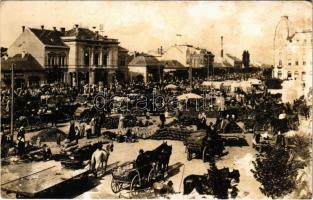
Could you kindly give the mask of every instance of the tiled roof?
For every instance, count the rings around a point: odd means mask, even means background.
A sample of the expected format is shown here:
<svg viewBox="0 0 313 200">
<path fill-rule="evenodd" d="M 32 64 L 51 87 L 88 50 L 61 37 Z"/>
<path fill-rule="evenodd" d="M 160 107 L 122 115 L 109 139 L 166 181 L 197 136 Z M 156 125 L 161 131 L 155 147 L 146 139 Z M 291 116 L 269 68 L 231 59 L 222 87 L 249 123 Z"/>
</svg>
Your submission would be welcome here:
<svg viewBox="0 0 313 200">
<path fill-rule="evenodd" d="M 1 61 L 1 70 L 4 71 L 11 71 L 11 67 L 13 63 L 14 65 L 14 70 L 17 71 L 27 72 L 28 71 L 44 71 L 44 69 L 31 54 L 25 54 L 25 55 L 22 59 L 22 55 L 20 54 L 16 54 L 16 55 L 7 59 L 2 58 Z"/>
<path fill-rule="evenodd" d="M 120 46 L 118 46 L 118 51 L 122 51 L 127 52 L 129 51 L 127 49 Z"/>
<path fill-rule="evenodd" d="M 132 59 L 132 61 L 128 64 L 131 66 L 159 66 L 163 64 L 155 57 L 147 54 L 141 54 L 139 55 L 138 55 Z"/>
<path fill-rule="evenodd" d="M 65 32 L 64 36 L 68 37 L 69 36 L 75 36 L 81 39 L 94 39 L 96 36 L 96 34 L 92 31 L 86 28 L 77 28 L 77 31 L 76 28 L 73 28 Z M 101 36 L 99 35 L 99 37 L 103 37 Z"/>
<path fill-rule="evenodd" d="M 73 28 L 65 32 L 64 35 L 66 37 L 76 37 L 77 39 L 84 40 L 95 40 L 93 39 L 107 41 L 118 42 L 118 40 L 116 39 L 109 38 L 105 37 L 98 33 L 94 32 L 91 30 L 86 28 L 82 28 L 78 27 L 79 28 Z"/>
<path fill-rule="evenodd" d="M 242 61 L 238 58 L 232 55 L 227 53 L 226 56 L 227 56 L 231 59 L 235 61 L 241 62 Z"/>
<path fill-rule="evenodd" d="M 64 43 L 61 38 L 62 34 L 60 31 L 54 30 L 39 29 L 33 28 L 29 28 L 43 44 L 48 45 L 58 46 L 67 47 Z"/>
<path fill-rule="evenodd" d="M 178 61 L 176 60 L 164 60 L 160 62 L 164 65 L 165 70 L 166 69 L 187 69 L 185 66 Z"/>
<path fill-rule="evenodd" d="M 287 38 L 287 40 L 291 40 L 297 35 L 301 34 L 305 34 L 312 35 L 312 30 L 306 30 L 299 32 L 295 32 Z"/>
</svg>

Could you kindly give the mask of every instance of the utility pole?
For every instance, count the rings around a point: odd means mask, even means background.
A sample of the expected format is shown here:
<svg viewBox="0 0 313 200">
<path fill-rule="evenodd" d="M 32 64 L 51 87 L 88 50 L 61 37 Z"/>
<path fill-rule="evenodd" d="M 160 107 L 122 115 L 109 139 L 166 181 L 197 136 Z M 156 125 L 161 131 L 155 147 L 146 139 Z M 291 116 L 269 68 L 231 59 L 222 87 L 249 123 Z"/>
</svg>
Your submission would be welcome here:
<svg viewBox="0 0 313 200">
<path fill-rule="evenodd" d="M 13 139 L 13 130 L 14 132 L 13 127 L 13 115 L 14 99 L 14 64 L 12 64 L 11 69 L 11 114 L 10 112 L 11 116 L 10 130 L 11 136 L 12 141 Z"/>
<path fill-rule="evenodd" d="M 158 47 L 158 54 L 160 54 L 161 59 L 164 53 L 163 50 L 163 48 L 161 45 L 159 49 Z M 159 80 L 161 84 L 163 81 L 163 77 L 160 77 L 164 75 L 162 74 L 161 76 L 161 66 L 159 66 L 159 79 L 161 80 Z"/>
</svg>

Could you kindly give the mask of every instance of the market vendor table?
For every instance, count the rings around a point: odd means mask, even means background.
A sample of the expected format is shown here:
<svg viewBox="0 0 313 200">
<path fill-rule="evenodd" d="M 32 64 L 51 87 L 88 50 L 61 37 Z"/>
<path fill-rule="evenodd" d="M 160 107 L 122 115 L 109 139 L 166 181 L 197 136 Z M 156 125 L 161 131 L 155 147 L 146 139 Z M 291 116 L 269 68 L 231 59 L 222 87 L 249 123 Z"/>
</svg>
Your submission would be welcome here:
<svg viewBox="0 0 313 200">
<path fill-rule="evenodd" d="M 46 161 L 48 162 L 26 163 L 17 165 L 3 166 L 2 168 L 2 172 L 1 189 L 5 191 L 15 193 L 19 197 L 34 197 L 38 196 L 44 192 L 55 187 L 65 183 L 65 182 L 88 175 L 90 169 L 81 169 L 75 170 L 67 169 L 62 167 L 60 162 L 52 161 Z"/>
</svg>

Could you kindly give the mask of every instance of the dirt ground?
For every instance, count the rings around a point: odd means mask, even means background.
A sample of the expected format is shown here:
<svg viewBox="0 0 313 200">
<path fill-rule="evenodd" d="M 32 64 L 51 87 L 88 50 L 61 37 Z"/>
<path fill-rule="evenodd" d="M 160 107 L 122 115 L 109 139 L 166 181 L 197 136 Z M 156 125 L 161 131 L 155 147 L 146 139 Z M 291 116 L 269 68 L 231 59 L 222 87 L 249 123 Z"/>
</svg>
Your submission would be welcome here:
<svg viewBox="0 0 313 200">
<path fill-rule="evenodd" d="M 240 181 L 238 185 L 239 193 L 237 198 L 250 199 L 263 199 L 268 198 L 259 191 L 260 183 L 256 181 L 251 170 L 253 167 L 252 161 L 255 161 L 256 150 L 252 148 L 252 134 L 245 134 L 246 140 L 248 145 L 240 147 L 236 146 L 227 146 L 224 152 L 229 152 L 216 162 L 218 168 L 228 167 L 234 169 L 238 169 L 240 172 Z M 168 178 L 167 181 L 172 180 L 174 184 L 174 189 L 178 194 L 170 196 L 173 199 L 187 199 L 199 197 L 194 190 L 189 196 L 183 196 L 183 179 L 190 174 L 204 175 L 209 167 L 209 162 L 204 163 L 201 159 L 195 158 L 188 162 L 184 144 L 180 141 L 173 141 L 167 140 L 167 143 L 173 147 L 172 154 L 170 160 L 170 168 L 175 169 L 175 173 Z M 125 162 L 135 160 L 140 149 L 142 149 L 146 151 L 154 149 L 164 141 L 150 140 L 140 140 L 135 143 L 118 143 L 114 142 L 114 149 L 109 158 L 108 164 L 121 164 Z M 117 198 L 129 198 L 130 196 L 128 190 L 124 190 L 116 194 L 112 192 L 111 185 L 112 175 L 109 174 L 97 180 L 97 183 L 88 189 L 85 188 L 77 192 L 74 197 L 79 199 L 108 198 L 112 199 Z M 63 124 L 58 127 L 59 128 L 67 133 L 68 131 L 68 124 Z M 36 135 L 36 132 L 26 133 L 26 139 L 28 139 L 34 135 Z M 309 120 L 301 123 L 303 125 L 307 128 L 311 122 Z M 6 197 L 2 193 L 2 197 Z M 205 198 L 212 198 L 207 196 Z"/>
<path fill-rule="evenodd" d="M 245 135 L 250 146 L 238 147 L 227 147 L 226 150 L 229 153 L 221 159 L 217 161 L 217 168 L 227 167 L 240 170 L 240 181 L 238 187 L 239 191 L 239 196 L 242 197 L 257 199 L 264 197 L 258 188 L 259 184 L 254 178 L 250 170 L 253 166 L 252 161 L 255 155 L 255 151 L 251 146 L 252 135 L 250 134 Z M 201 175 L 208 172 L 206 171 L 209 167 L 209 163 L 205 163 L 200 159 L 195 158 L 190 161 L 187 161 L 187 156 L 185 152 L 185 147 L 181 141 L 169 141 L 168 139 L 167 143 L 173 146 L 173 151 L 170 160 L 170 166 L 179 166 L 179 172 L 167 180 L 173 180 L 175 192 L 183 193 L 183 186 L 182 182 L 185 177 L 191 174 L 197 174 Z M 140 149 L 148 150 L 152 150 L 162 143 L 162 141 L 150 140 L 141 140 L 136 143 L 114 143 L 114 150 L 110 156 L 109 160 L 109 164 L 121 161 L 125 162 L 135 160 Z M 129 194 L 127 190 L 117 194 L 114 194 L 111 189 L 111 184 L 112 176 L 108 175 L 103 178 L 98 186 L 88 191 L 77 197 L 86 199 L 97 198 L 116 198 L 120 197 L 128 198 Z M 176 198 L 181 198 L 180 194 L 172 196 Z M 196 195 L 194 191 L 190 196 Z"/>
</svg>

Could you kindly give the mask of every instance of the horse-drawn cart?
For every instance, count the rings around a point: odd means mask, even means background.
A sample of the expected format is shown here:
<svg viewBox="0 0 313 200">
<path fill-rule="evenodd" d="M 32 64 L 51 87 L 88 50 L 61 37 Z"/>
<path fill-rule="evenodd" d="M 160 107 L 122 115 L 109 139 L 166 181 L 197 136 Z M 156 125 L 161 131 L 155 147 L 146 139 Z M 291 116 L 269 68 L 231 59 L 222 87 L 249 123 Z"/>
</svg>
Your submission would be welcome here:
<svg viewBox="0 0 313 200">
<path fill-rule="evenodd" d="M 131 161 L 133 162 L 127 162 L 117 167 L 117 168 L 113 170 L 112 175 L 111 188 L 114 193 L 117 193 L 124 189 L 128 189 L 130 192 L 131 196 L 135 196 L 138 195 L 139 191 L 144 190 L 151 187 L 153 183 L 157 181 L 161 176 L 161 174 L 156 171 L 156 166 L 154 165 L 150 165 L 144 166 L 140 168 L 137 167 L 135 161 Z"/>
<path fill-rule="evenodd" d="M 187 159 L 189 161 L 193 158 L 193 154 L 196 154 L 196 157 L 201 157 L 204 162 L 207 160 L 208 156 L 210 156 L 212 153 L 212 147 L 209 146 L 206 140 L 206 133 L 204 132 L 194 132 L 196 133 L 192 133 L 184 142 L 186 147 Z"/>
</svg>

